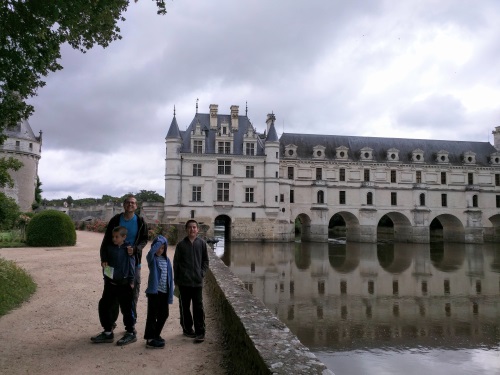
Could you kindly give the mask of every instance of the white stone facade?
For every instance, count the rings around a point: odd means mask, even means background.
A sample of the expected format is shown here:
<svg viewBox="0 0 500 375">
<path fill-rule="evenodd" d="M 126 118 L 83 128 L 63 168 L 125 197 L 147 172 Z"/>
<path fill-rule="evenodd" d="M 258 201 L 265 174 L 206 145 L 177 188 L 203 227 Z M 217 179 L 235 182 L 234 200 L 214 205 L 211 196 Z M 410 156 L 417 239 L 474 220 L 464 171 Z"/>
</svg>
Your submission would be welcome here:
<svg viewBox="0 0 500 375">
<path fill-rule="evenodd" d="M 437 218 L 441 224 L 445 241 L 478 243 L 500 239 L 500 154 L 489 142 L 472 142 L 420 140 L 284 133 L 279 140 L 274 127 L 275 114 L 268 115 L 266 133 L 258 135 L 247 116 L 239 116 L 237 106 L 232 106 L 230 115 L 218 115 L 218 106 L 211 105 L 209 114 L 197 114 L 186 131 L 180 132 L 175 115 L 166 138 L 165 201 L 163 223 L 182 223 L 192 217 L 213 228 L 216 223 L 224 223 L 230 241 L 294 241 L 294 222 L 298 217 L 302 224 L 302 240 L 327 242 L 330 219 L 336 214 L 341 215 L 346 224 L 348 241 L 376 242 L 378 221 L 386 214 L 394 223 L 394 236 L 397 241 L 427 243 L 430 239 L 430 223 Z M 494 132 L 496 145 L 500 143 L 500 126 Z"/>
</svg>

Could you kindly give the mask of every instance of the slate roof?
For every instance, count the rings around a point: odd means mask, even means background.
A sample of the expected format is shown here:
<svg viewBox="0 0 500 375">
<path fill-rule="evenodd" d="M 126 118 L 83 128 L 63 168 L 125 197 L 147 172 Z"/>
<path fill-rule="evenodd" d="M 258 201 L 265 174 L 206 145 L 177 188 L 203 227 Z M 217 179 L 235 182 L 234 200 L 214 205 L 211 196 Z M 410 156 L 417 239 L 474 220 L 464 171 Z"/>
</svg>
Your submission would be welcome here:
<svg viewBox="0 0 500 375">
<path fill-rule="evenodd" d="M 442 150 L 449 152 L 449 161 L 451 165 L 462 165 L 463 152 L 473 151 L 476 155 L 476 165 L 485 166 L 490 166 L 489 159 L 490 154 L 497 152 L 494 146 L 487 142 L 413 139 L 399 138 L 364 137 L 357 136 L 323 135 L 288 133 L 283 133 L 280 139 L 280 156 L 285 157 L 285 146 L 292 144 L 297 146 L 297 156 L 301 159 L 312 159 L 313 147 L 319 145 L 325 146 L 325 157 L 332 160 L 336 159 L 336 148 L 342 146 L 348 147 L 348 160 L 353 161 L 360 161 L 360 150 L 365 147 L 373 148 L 373 162 L 387 162 L 387 151 L 392 148 L 399 149 L 399 163 L 413 163 L 411 159 L 413 150 L 419 149 L 424 152 L 424 162 L 428 164 L 439 164 L 436 160 L 437 153 Z"/>
<path fill-rule="evenodd" d="M 36 137 L 32 130 L 28 120 L 24 120 L 19 123 L 13 128 L 8 128 L 4 130 L 4 134 L 8 137 L 23 139 L 30 141 L 39 142 L 41 137 Z"/>
<path fill-rule="evenodd" d="M 196 114 L 188 128 L 184 131 L 180 131 L 180 135 L 182 139 L 182 143 L 181 152 L 187 153 L 191 153 L 191 135 L 197 124 L 199 121 L 201 130 L 205 132 L 206 136 L 205 141 L 205 154 L 216 154 L 216 144 L 215 140 L 217 131 L 210 129 L 210 115 L 205 113 Z M 231 116 L 229 115 L 217 114 L 217 129 L 220 129 L 222 123 L 228 123 L 233 136 L 233 155 L 243 155 L 243 144 L 244 136 L 247 132 L 249 126 L 253 126 L 247 116 L 238 116 L 238 131 L 231 130 Z M 264 155 L 264 150 L 262 142 L 257 138 L 257 144 L 256 155 L 260 156 Z"/>
</svg>

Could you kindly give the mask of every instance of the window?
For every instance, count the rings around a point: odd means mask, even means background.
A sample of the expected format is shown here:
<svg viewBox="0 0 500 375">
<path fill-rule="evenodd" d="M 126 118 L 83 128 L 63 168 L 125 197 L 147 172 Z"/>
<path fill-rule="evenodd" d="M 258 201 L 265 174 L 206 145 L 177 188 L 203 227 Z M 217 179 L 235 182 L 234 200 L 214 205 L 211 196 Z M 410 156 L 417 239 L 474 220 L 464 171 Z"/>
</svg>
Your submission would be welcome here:
<svg viewBox="0 0 500 375">
<path fill-rule="evenodd" d="M 373 205 L 373 194 L 372 192 L 368 192 L 367 195 L 367 205 Z"/>
<path fill-rule="evenodd" d="M 290 203 L 294 203 L 294 190 L 290 190 Z M 500 197 L 500 196 L 496 196 L 499 197 Z"/>
<path fill-rule="evenodd" d="M 364 181 L 366 182 L 370 181 L 370 170 L 368 169 L 364 169 Z"/>
<path fill-rule="evenodd" d="M 254 202 L 254 188 L 245 188 L 245 202 L 249 203 Z"/>
<path fill-rule="evenodd" d="M 20 147 L 20 141 L 16 141 L 16 147 Z"/>
<path fill-rule="evenodd" d="M 254 212 L 252 212 L 251 218 L 254 223 L 256 219 L 256 213 Z M 252 263 L 253 267 L 253 271 L 251 272 L 255 272 L 255 263 Z"/>
<path fill-rule="evenodd" d="M 468 173 L 468 185 L 473 185 L 474 183 L 473 173 Z"/>
<path fill-rule="evenodd" d="M 193 164 L 193 176 L 201 176 L 202 174 L 201 175 L 202 165 L 200 164 Z"/>
<path fill-rule="evenodd" d="M 423 193 L 421 193 L 419 197 L 419 200 L 420 206 L 425 206 L 425 194 Z"/>
<path fill-rule="evenodd" d="M 347 282 L 343 280 L 340 283 L 340 293 L 343 294 L 347 294 Z"/>
<path fill-rule="evenodd" d="M 253 143 L 246 143 L 246 155 L 255 155 L 255 144 Z"/>
<path fill-rule="evenodd" d="M 495 174 L 495 186 L 500 186 L 500 174 Z"/>
<path fill-rule="evenodd" d="M 229 160 L 219 160 L 218 163 L 218 174 L 228 175 L 231 174 L 231 161 Z"/>
<path fill-rule="evenodd" d="M 397 204 L 397 193 L 395 192 L 391 192 L 391 204 L 392 206 L 396 206 Z"/>
<path fill-rule="evenodd" d="M 324 192 L 321 190 L 317 192 L 317 203 L 320 204 L 324 204 Z"/>
<path fill-rule="evenodd" d="M 193 153 L 199 154 L 203 153 L 202 152 L 203 141 L 199 140 L 194 140 L 193 145 Z"/>
<path fill-rule="evenodd" d="M 368 281 L 368 293 L 371 295 L 375 294 L 374 293 L 374 281 Z"/>
<path fill-rule="evenodd" d="M 29 143 L 29 149 L 32 150 L 33 148 L 33 143 Z"/>
<path fill-rule="evenodd" d="M 197 202 L 201 201 L 201 186 L 193 186 L 192 189 L 192 201 L 196 201 Z"/>
<path fill-rule="evenodd" d="M 283 203 L 284 201 L 284 194 L 280 194 L 280 202 Z"/>
<path fill-rule="evenodd" d="M 441 199 L 442 207 L 447 207 L 447 194 L 441 194 Z"/>
<path fill-rule="evenodd" d="M 322 295 L 325 294 L 325 282 L 323 281 L 318 281 L 318 294 Z"/>
<path fill-rule="evenodd" d="M 343 168 L 342 167 L 339 171 L 339 180 L 341 181 L 345 181 L 345 169 Z"/>
<path fill-rule="evenodd" d="M 441 184 L 445 184 L 447 183 L 446 180 L 446 172 L 441 172 Z"/>
<path fill-rule="evenodd" d="M 346 198 L 345 191 L 339 191 L 339 204 L 346 204 Z"/>
<path fill-rule="evenodd" d="M 391 179 L 391 183 L 395 183 L 397 182 L 396 179 L 396 170 L 391 170 L 391 175 L 390 173 L 391 177 L 390 177 Z"/>
<path fill-rule="evenodd" d="M 422 175 L 421 171 L 416 171 L 416 183 L 422 183 Z"/>
<path fill-rule="evenodd" d="M 230 154 L 230 142 L 219 142 L 218 145 L 218 153 L 221 154 Z"/>
<path fill-rule="evenodd" d="M 473 207 L 478 207 L 478 195 L 473 195 L 472 199 L 472 203 Z"/>
<path fill-rule="evenodd" d="M 496 208 L 500 208 L 500 195 L 496 195 Z"/>
<path fill-rule="evenodd" d="M 316 168 L 316 180 L 322 180 L 322 168 Z"/>
<path fill-rule="evenodd" d="M 292 167 L 288 167 L 288 179 L 294 179 L 294 168 Z"/>
<path fill-rule="evenodd" d="M 246 166 L 246 178 L 254 178 L 254 166 Z"/>
<path fill-rule="evenodd" d="M 217 183 L 217 201 L 229 201 L 229 183 L 225 182 L 227 183 Z"/>
<path fill-rule="evenodd" d="M 444 280 L 444 293 L 445 295 L 449 295 L 450 293 L 450 281 L 448 280 Z"/>
<path fill-rule="evenodd" d="M 399 284 L 397 280 L 394 280 L 393 283 L 393 295 L 398 295 L 399 293 Z"/>
<path fill-rule="evenodd" d="M 422 281 L 421 286 L 422 295 L 427 295 L 428 291 L 428 286 L 427 281 Z"/>
</svg>

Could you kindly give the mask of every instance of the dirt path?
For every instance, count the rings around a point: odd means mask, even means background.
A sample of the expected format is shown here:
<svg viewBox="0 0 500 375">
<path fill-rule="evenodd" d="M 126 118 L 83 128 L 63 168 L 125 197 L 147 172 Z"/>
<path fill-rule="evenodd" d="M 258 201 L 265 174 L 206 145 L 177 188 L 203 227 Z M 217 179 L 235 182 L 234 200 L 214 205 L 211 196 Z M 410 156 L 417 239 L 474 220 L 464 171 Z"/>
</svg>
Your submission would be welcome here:
<svg viewBox="0 0 500 375">
<path fill-rule="evenodd" d="M 0 318 L 0 373 L 5 374 L 167 374 L 225 374 L 223 363 L 224 349 L 214 318 L 214 313 L 205 299 L 207 333 L 205 343 L 194 344 L 193 340 L 183 336 L 179 323 L 178 299 L 174 298 L 174 304 L 170 306 L 170 316 L 162 333 L 167 342 L 164 350 L 146 349 L 143 338 L 146 312 L 146 298 L 143 292 L 146 288 L 148 269 L 143 267 L 141 294 L 138 305 L 138 342 L 120 348 L 114 344 L 92 344 L 89 338 L 101 331 L 97 310 L 97 304 L 102 292 L 102 277 L 99 265 L 98 250 L 103 234 L 78 231 L 76 247 L 0 249 L 0 257 L 14 261 L 32 275 L 38 286 L 37 292 L 19 308 Z M 121 314 L 115 332 L 115 342 L 124 332 Z M 172 260 L 173 248 L 169 247 L 168 256 Z M 150 248 L 149 243 L 145 250 Z"/>
</svg>

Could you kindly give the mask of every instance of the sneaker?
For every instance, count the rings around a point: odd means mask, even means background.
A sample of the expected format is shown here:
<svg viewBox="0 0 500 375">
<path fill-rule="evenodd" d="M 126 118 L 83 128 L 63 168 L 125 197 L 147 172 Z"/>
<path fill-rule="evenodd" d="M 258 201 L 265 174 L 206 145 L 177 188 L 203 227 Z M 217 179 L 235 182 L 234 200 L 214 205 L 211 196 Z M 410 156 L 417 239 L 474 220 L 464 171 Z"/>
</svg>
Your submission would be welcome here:
<svg viewBox="0 0 500 375">
<path fill-rule="evenodd" d="M 151 340 L 147 340 L 146 343 L 146 348 L 157 349 L 163 349 L 165 346 L 165 342 L 162 342 L 157 339 L 153 339 Z"/>
<path fill-rule="evenodd" d="M 105 332 L 101 332 L 101 333 L 95 336 L 91 337 L 91 341 L 94 343 L 111 343 L 114 341 L 114 337 L 113 333 L 107 334 Z"/>
<path fill-rule="evenodd" d="M 200 343 L 204 341 L 205 339 L 205 335 L 203 334 L 199 334 L 201 335 L 196 335 L 195 339 L 194 340 L 195 343 Z"/>
<path fill-rule="evenodd" d="M 165 343 L 165 339 L 164 339 L 160 336 L 157 337 L 159 338 L 155 339 L 160 342 Z"/>
<path fill-rule="evenodd" d="M 117 345 L 119 346 L 123 346 L 137 341 L 137 339 L 136 334 L 135 334 L 131 332 L 127 332 L 122 338 L 117 341 Z"/>
<path fill-rule="evenodd" d="M 190 338 L 195 338 L 197 336 L 194 331 L 183 331 L 183 335 Z"/>
</svg>

